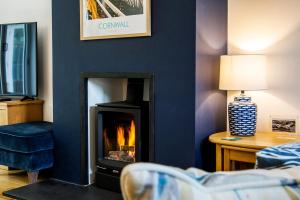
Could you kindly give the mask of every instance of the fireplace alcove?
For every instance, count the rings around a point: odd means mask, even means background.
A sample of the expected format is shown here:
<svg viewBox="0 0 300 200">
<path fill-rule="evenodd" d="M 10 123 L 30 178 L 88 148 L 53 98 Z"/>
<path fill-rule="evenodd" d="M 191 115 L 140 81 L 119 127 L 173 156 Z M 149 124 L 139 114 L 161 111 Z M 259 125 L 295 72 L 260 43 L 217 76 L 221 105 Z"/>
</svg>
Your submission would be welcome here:
<svg viewBox="0 0 300 200">
<path fill-rule="evenodd" d="M 119 191 L 119 178 L 122 168 L 131 163 L 143 161 L 144 162 L 154 161 L 154 146 L 153 95 L 153 75 L 149 74 L 119 73 L 86 73 L 82 75 L 82 90 L 84 105 L 82 109 L 83 116 L 82 121 L 82 165 L 86 168 L 84 176 L 88 178 L 90 183 L 94 183 L 99 187 L 115 191 Z M 101 102 L 97 101 L 91 102 L 89 98 L 92 98 L 90 94 L 97 91 L 90 91 L 89 80 L 94 79 L 108 80 L 106 84 L 113 80 L 112 84 L 118 80 L 126 80 L 125 94 L 124 99 L 119 99 L 115 102 L 116 98 L 108 98 Z M 104 91 L 105 94 L 110 93 Z"/>
</svg>

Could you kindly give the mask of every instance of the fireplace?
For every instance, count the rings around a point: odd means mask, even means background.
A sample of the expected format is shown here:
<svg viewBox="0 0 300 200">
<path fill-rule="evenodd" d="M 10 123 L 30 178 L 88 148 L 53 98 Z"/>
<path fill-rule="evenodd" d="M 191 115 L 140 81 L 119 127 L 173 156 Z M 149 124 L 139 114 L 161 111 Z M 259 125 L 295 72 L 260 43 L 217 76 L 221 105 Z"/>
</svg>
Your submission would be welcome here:
<svg viewBox="0 0 300 200">
<path fill-rule="evenodd" d="M 151 152 L 149 144 L 151 140 L 150 136 L 149 115 L 149 101 L 143 101 L 144 79 L 134 78 L 129 78 L 127 88 L 127 97 L 125 101 L 104 103 L 97 104 L 94 109 L 96 137 L 95 139 L 96 143 L 96 166 L 97 166 L 95 183 L 99 187 L 115 191 L 120 191 L 119 182 L 120 173 L 125 166 L 131 163 L 143 161 L 144 162 L 149 161 L 149 156 Z"/>
<path fill-rule="evenodd" d="M 108 109 L 110 111 L 103 111 L 107 109 L 102 108 L 102 112 L 99 112 L 100 116 L 98 117 L 100 126 L 98 130 L 101 138 L 98 142 L 99 146 L 98 151 L 98 160 L 100 163 L 104 160 L 108 160 L 117 161 L 128 163 L 132 163 L 136 161 L 136 147 L 140 144 L 136 143 L 136 138 L 138 141 L 138 135 L 135 135 L 140 132 L 139 127 L 137 130 L 136 123 L 138 114 L 139 110 L 137 112 L 128 110 L 129 109 L 118 108 L 116 112 L 112 111 L 112 109 Z"/>
</svg>

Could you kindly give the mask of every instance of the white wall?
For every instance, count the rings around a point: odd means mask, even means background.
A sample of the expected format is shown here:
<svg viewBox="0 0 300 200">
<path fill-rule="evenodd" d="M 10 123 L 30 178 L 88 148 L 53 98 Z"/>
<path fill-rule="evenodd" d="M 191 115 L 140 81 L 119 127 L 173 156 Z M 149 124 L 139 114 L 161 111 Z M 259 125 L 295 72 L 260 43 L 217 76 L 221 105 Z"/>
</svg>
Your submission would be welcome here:
<svg viewBox="0 0 300 200">
<path fill-rule="evenodd" d="M 268 68 L 268 75 L 269 89 L 264 91 L 247 92 L 258 105 L 258 131 L 270 131 L 270 116 L 273 115 L 287 117 L 296 117 L 300 115 L 300 22 L 300 0 L 229 0 L 228 11 L 228 54 L 264 54 L 267 56 Z M 232 101 L 234 95 L 239 94 L 234 92 L 228 92 L 228 101 Z"/>
<path fill-rule="evenodd" d="M 52 16 L 51 12 L 52 0 L 0 0 L 0 24 L 7 23 L 30 22 L 38 22 L 38 35 L 39 73 L 38 77 L 39 79 L 38 88 L 39 86 L 39 99 L 45 100 L 44 109 L 44 120 L 49 121 L 53 121 L 53 98 L 52 73 Z"/>
</svg>

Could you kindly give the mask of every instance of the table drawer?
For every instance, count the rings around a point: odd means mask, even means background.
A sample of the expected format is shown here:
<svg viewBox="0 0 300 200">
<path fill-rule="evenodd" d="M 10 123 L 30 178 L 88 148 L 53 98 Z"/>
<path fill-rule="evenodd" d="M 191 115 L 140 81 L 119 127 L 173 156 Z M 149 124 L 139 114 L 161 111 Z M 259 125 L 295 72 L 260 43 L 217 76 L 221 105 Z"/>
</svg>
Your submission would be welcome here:
<svg viewBox="0 0 300 200">
<path fill-rule="evenodd" d="M 256 152 L 260 150 L 258 149 L 251 149 L 233 146 L 223 145 L 221 147 L 224 151 L 224 166 L 223 170 L 225 171 L 229 171 L 234 169 L 232 168 L 233 166 L 235 170 L 235 163 L 234 165 L 230 164 L 233 163 L 230 161 L 235 161 L 247 163 L 256 163 Z"/>
<path fill-rule="evenodd" d="M 253 152 L 249 152 L 233 150 L 229 150 L 229 159 L 234 161 L 238 161 L 251 163 L 255 163 L 256 161 L 256 154 Z"/>
</svg>

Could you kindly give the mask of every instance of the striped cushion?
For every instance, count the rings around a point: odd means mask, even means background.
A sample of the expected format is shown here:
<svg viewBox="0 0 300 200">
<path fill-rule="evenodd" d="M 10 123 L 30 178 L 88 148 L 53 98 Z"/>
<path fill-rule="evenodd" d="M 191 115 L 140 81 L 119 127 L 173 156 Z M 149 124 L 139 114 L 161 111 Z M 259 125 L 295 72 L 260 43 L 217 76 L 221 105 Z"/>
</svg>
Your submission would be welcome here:
<svg viewBox="0 0 300 200">
<path fill-rule="evenodd" d="M 266 148 L 256 153 L 257 160 L 256 161 L 256 168 L 264 169 L 281 168 L 289 168 L 295 166 L 299 166 L 300 164 L 300 142 L 296 142 L 298 143 L 289 143 L 289 144 L 272 147 Z"/>
</svg>

